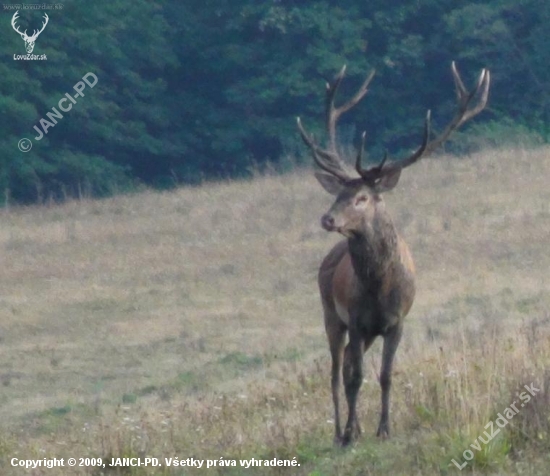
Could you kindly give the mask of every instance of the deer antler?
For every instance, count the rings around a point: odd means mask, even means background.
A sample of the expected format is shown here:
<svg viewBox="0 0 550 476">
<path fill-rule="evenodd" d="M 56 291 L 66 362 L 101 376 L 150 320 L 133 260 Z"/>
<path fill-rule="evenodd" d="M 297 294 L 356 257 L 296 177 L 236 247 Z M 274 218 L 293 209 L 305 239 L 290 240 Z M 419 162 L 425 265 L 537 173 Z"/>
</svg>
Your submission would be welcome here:
<svg viewBox="0 0 550 476">
<path fill-rule="evenodd" d="M 457 111 L 452 119 L 439 136 L 430 141 L 430 124 L 431 112 L 428 110 L 425 120 L 422 142 L 418 149 L 405 159 L 387 161 L 388 157 L 386 152 L 381 163 L 365 170 L 361 165 L 366 133 L 362 134 L 362 142 L 357 155 L 355 166 L 357 172 L 366 183 L 374 185 L 384 176 L 391 176 L 397 179 L 401 170 L 411 165 L 432 152 L 446 141 L 453 131 L 478 114 L 484 109 L 487 103 L 490 85 L 490 72 L 486 69 L 482 70 L 476 86 L 471 92 L 467 91 L 453 60 L 451 68 L 456 91 L 458 106 Z M 354 180 L 348 173 L 345 166 L 338 153 L 336 143 L 336 124 L 341 115 L 357 104 L 366 94 L 370 83 L 375 74 L 373 70 L 353 97 L 338 108 L 334 106 L 334 100 L 336 93 L 345 74 L 346 66 L 344 66 L 334 80 L 326 85 L 326 126 L 329 137 L 329 150 L 320 148 L 304 129 L 299 118 L 297 118 L 298 127 L 303 140 L 311 150 L 315 161 L 320 168 L 344 181 Z M 475 97 L 479 97 L 478 102 L 472 105 L 472 101 Z"/>
<path fill-rule="evenodd" d="M 332 82 L 326 84 L 326 100 L 325 104 L 326 122 L 326 126 L 329 137 L 329 150 L 320 148 L 315 142 L 313 137 L 309 136 L 303 127 L 299 117 L 297 119 L 298 126 L 302 139 L 311 150 L 315 161 L 320 168 L 344 181 L 352 180 L 352 178 L 348 173 L 344 164 L 338 153 L 336 143 L 336 125 L 341 115 L 356 105 L 365 95 L 368 91 L 368 87 L 375 74 L 374 69 L 365 80 L 354 96 L 345 103 L 339 107 L 335 107 L 334 100 L 336 93 L 345 74 L 346 68 L 345 64 Z"/>
<path fill-rule="evenodd" d="M 388 156 L 387 152 L 385 153 L 381 163 L 368 169 L 363 169 L 361 165 L 362 153 L 364 142 L 365 133 L 363 133 L 363 138 L 360 150 L 359 150 L 356 161 L 356 170 L 365 182 L 374 184 L 381 177 L 397 171 L 397 169 L 401 170 L 415 162 L 425 155 L 429 143 L 431 111 L 428 109 L 426 116 L 422 142 L 418 149 L 413 154 L 407 158 L 387 163 Z"/>
<path fill-rule="evenodd" d="M 16 26 L 16 22 L 18 19 L 18 11 L 16 11 L 12 18 L 11 24 L 13 29 L 21 35 L 22 37 L 26 37 L 26 29 L 24 33 L 20 32 L 19 28 Z"/>
<path fill-rule="evenodd" d="M 457 129 L 463 124 L 481 112 L 485 107 L 487 103 L 490 85 L 490 73 L 488 69 L 482 69 L 475 89 L 470 92 L 467 91 L 459 74 L 454 60 L 451 66 L 456 91 L 458 106 L 456 114 L 441 134 L 429 143 L 426 148 L 425 155 L 430 153 L 445 142 L 453 131 Z M 476 96 L 479 96 L 479 100 L 473 107 L 469 108 L 472 101 Z"/>
<path fill-rule="evenodd" d="M 454 60 L 451 67 L 457 96 L 458 107 L 455 115 L 439 136 L 429 142 L 430 128 L 430 111 L 428 111 L 425 122 L 425 126 L 422 144 L 412 155 L 404 159 L 393 161 L 387 163 L 387 155 L 379 165 L 370 168 L 366 170 L 360 166 L 361 158 L 360 153 L 358 156 L 356 166 L 358 172 L 365 181 L 370 182 L 376 181 L 383 176 L 391 174 L 403 169 L 418 161 L 422 157 L 427 156 L 445 142 L 451 134 L 463 124 L 481 112 L 485 107 L 487 103 L 490 85 L 490 72 L 486 68 L 482 69 L 481 73 L 476 86 L 472 91 L 468 92 L 465 87 L 456 67 Z M 479 97 L 478 101 L 475 105 L 471 106 L 471 102 L 475 97 Z"/>
<path fill-rule="evenodd" d="M 30 38 L 33 40 L 35 40 L 45 28 L 49 20 L 49 18 L 47 14 L 46 13 L 44 14 L 45 22 L 43 22 L 42 27 L 39 31 L 35 30 L 34 30 L 33 34 Z"/>
<path fill-rule="evenodd" d="M 36 39 L 44 29 L 48 23 L 49 19 L 48 15 L 46 13 L 44 14 L 45 22 L 43 22 L 42 27 L 38 32 L 35 28 L 35 30 L 33 30 L 33 35 L 29 37 L 26 33 L 26 29 L 24 33 L 20 32 L 19 28 L 16 26 L 16 22 L 18 19 L 18 11 L 16 11 L 12 18 L 11 24 L 14 30 L 19 33 L 22 37 L 24 39 L 28 41 L 32 41 L 36 40 Z"/>
<path fill-rule="evenodd" d="M 353 107 L 365 96 L 368 91 L 368 87 L 375 74 L 375 70 L 372 70 L 354 96 L 345 103 L 339 107 L 334 107 L 334 100 L 336 93 L 345 74 L 346 68 L 345 64 L 332 83 L 326 83 L 326 126 L 329 137 L 331 151 L 336 152 L 336 124 L 341 115 L 349 110 Z"/>
<path fill-rule="evenodd" d="M 316 164 L 322 169 L 343 181 L 347 181 L 351 179 L 337 153 L 322 149 L 316 144 L 313 138 L 309 136 L 303 127 L 299 116 L 297 119 L 297 125 L 302 138 L 311 150 Z"/>
</svg>

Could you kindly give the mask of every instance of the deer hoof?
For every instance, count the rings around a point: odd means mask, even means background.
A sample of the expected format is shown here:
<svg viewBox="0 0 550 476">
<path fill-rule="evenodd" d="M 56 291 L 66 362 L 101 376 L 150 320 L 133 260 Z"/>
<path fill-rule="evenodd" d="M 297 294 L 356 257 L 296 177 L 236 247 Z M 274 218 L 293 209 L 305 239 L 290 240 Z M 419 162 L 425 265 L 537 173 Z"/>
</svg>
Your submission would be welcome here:
<svg viewBox="0 0 550 476">
<path fill-rule="evenodd" d="M 378 429 L 377 434 L 376 436 L 384 440 L 388 439 L 390 435 L 388 426 L 386 425 L 380 425 Z"/>
<path fill-rule="evenodd" d="M 344 435 L 342 439 L 342 443 L 341 443 L 343 447 L 347 446 L 351 443 L 358 439 L 361 434 L 361 429 L 358 423 L 356 421 L 350 428 L 346 428 Z"/>
<path fill-rule="evenodd" d="M 352 443 L 353 439 L 350 434 L 344 434 L 343 438 L 341 440 L 341 446 L 343 447 L 345 447 L 349 446 L 350 443 Z"/>
</svg>

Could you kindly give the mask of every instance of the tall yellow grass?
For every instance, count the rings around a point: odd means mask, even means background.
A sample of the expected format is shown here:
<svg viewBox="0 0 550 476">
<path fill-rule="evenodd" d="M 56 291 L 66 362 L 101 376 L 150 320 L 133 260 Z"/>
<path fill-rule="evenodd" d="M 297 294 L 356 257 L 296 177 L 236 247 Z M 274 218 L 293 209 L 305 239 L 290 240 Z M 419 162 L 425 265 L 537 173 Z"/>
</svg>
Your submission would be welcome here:
<svg viewBox="0 0 550 476">
<path fill-rule="evenodd" d="M 549 148 L 533 150 L 493 150 L 460 159 L 446 156 L 424 160 L 405 172 L 399 187 L 385 199 L 397 225 L 413 251 L 418 271 L 418 292 L 397 357 L 392 400 L 393 437 L 384 443 L 374 438 L 379 412 L 380 342 L 365 355 L 366 378 L 361 391 L 360 417 L 365 434 L 352 450 L 333 449 L 328 355 L 316 285 L 317 265 L 338 237 L 323 231 L 317 222 L 331 202 L 308 170 L 281 176 L 259 176 L 250 181 L 213 184 L 163 193 L 148 192 L 98 201 L 84 200 L 57 206 L 14 208 L 0 213 L 0 291 L 1 474 L 29 474 L 10 466 L 10 459 L 147 456 L 209 459 L 298 458 L 298 468 L 211 468 L 206 474 L 297 474 L 301 475 L 404 474 L 448 474 L 460 472 L 451 461 L 465 461 L 463 455 L 490 421 L 517 399 L 525 383 L 541 389 L 491 443 L 478 450 L 463 471 L 478 474 L 547 474 L 549 459 L 550 355 L 550 173 Z M 61 468 L 36 471 L 36 475 L 108 474 L 161 475 L 205 473 L 206 469 L 132 468 L 93 470 Z"/>
</svg>

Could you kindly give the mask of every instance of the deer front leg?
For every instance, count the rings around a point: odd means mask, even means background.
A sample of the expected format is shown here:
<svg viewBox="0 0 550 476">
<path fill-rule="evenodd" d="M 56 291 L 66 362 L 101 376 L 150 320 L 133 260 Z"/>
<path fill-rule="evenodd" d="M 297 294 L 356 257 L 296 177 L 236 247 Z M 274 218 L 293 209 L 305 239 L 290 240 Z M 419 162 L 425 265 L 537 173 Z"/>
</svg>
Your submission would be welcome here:
<svg viewBox="0 0 550 476">
<path fill-rule="evenodd" d="M 380 422 L 377 433 L 377 437 L 388 438 L 390 433 L 389 416 L 390 395 L 392 376 L 392 367 L 395 354 L 402 336 L 402 324 L 398 323 L 393 327 L 389 329 L 384 337 L 382 364 L 380 377 L 381 393 L 381 401 L 382 405 Z"/>
<path fill-rule="evenodd" d="M 340 380 L 340 375 L 342 367 L 342 361 L 346 332 L 346 328 L 339 322 L 335 322 L 340 319 L 336 316 L 332 319 L 325 318 L 327 335 L 332 359 L 331 372 L 331 386 L 334 409 L 334 423 L 335 429 L 334 444 L 339 445 L 342 441 L 342 437 L 340 421 L 340 406 L 339 402 Z"/>
<path fill-rule="evenodd" d="M 349 335 L 350 340 L 345 350 L 344 363 L 344 381 L 346 397 L 348 405 L 348 418 L 342 440 L 342 445 L 345 446 L 357 439 L 361 432 L 360 426 L 357 418 L 356 407 L 358 394 L 362 383 L 363 377 L 362 363 L 363 357 L 363 339 L 357 331 L 350 328 Z"/>
</svg>

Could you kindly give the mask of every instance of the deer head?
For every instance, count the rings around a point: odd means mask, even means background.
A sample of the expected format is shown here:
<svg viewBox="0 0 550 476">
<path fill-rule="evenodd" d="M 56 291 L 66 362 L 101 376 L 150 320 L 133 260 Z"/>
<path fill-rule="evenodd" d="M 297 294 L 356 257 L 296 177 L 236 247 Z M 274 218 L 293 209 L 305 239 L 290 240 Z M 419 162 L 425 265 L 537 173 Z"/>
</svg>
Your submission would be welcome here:
<svg viewBox="0 0 550 476">
<path fill-rule="evenodd" d="M 42 27 L 39 31 L 35 29 L 32 36 L 27 36 L 26 30 L 22 33 L 16 25 L 16 22 L 18 18 L 18 11 L 16 11 L 12 18 L 11 24 L 13 28 L 16 32 L 20 34 L 25 43 L 25 47 L 28 54 L 32 53 L 35 45 L 35 42 L 37 38 L 47 25 L 49 18 L 47 14 L 44 14 L 45 22 L 43 22 Z"/>
<path fill-rule="evenodd" d="M 329 138 L 329 149 L 322 149 L 305 130 L 299 118 L 297 119 L 298 129 L 303 140 L 312 152 L 314 160 L 320 170 L 314 174 L 325 190 L 337 197 L 331 208 L 321 219 L 321 225 L 328 231 L 338 231 L 349 238 L 362 229 L 365 223 L 372 222 L 378 210 L 384 207 L 381 194 L 394 188 L 398 183 L 402 170 L 430 153 L 446 141 L 453 131 L 483 110 L 487 102 L 490 83 L 490 72 L 483 68 L 476 86 L 471 92 L 467 91 L 453 61 L 452 72 L 456 90 L 458 106 L 455 115 L 439 136 L 430 140 L 430 111 L 427 112 L 421 144 L 410 156 L 403 159 L 388 160 L 387 153 L 378 165 L 366 168 L 361 165 L 366 133 L 362 134 L 362 141 L 356 157 L 355 168 L 358 176 L 352 176 L 337 151 L 336 138 L 336 125 L 340 116 L 358 103 L 367 93 L 369 84 L 374 76 L 374 70 L 367 78 L 356 94 L 350 100 L 339 107 L 334 107 L 334 98 L 345 73 L 345 65 L 333 82 L 326 85 L 326 126 Z"/>
</svg>

